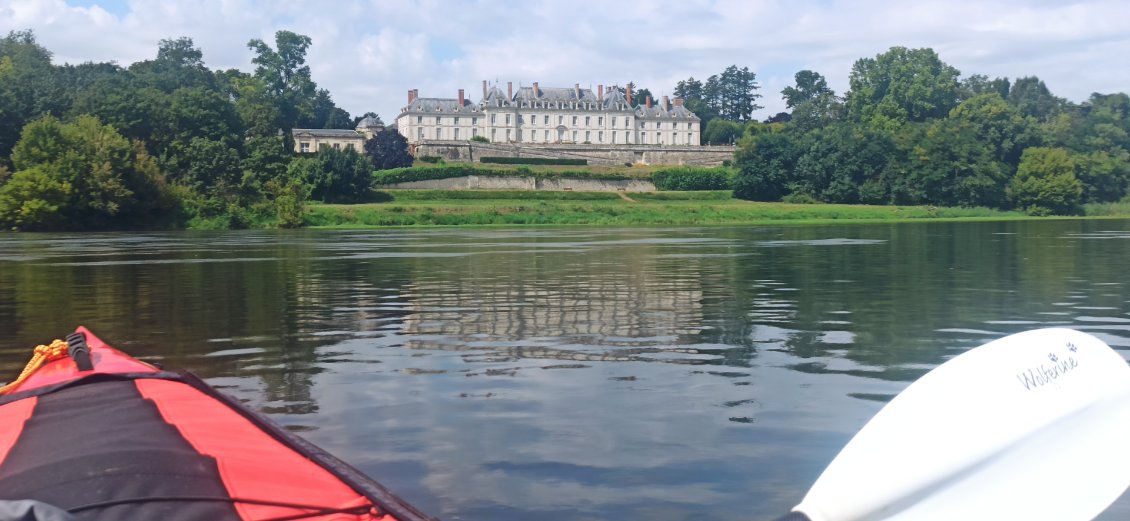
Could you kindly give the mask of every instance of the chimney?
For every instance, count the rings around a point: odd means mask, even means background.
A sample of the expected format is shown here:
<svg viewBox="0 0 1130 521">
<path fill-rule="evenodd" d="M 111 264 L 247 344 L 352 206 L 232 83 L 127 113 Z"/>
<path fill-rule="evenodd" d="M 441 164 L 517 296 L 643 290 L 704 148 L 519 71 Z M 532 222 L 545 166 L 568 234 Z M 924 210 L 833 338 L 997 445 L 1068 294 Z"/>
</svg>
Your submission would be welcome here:
<svg viewBox="0 0 1130 521">
<path fill-rule="evenodd" d="M 629 84 L 626 89 L 627 93 L 626 95 L 627 103 L 627 104 L 630 109 L 633 105 L 632 104 L 632 89 L 631 84 Z"/>
<path fill-rule="evenodd" d="M 488 89 L 487 88 L 487 80 L 483 80 L 482 83 L 482 88 L 483 92 L 482 97 L 482 101 L 484 102 L 486 101 Z"/>
<path fill-rule="evenodd" d="M 651 96 L 647 96 L 646 99 L 646 107 L 650 109 L 652 106 L 652 100 Z"/>
<path fill-rule="evenodd" d="M 533 82 L 533 93 L 535 98 L 540 98 L 540 92 L 538 82 Z"/>
<path fill-rule="evenodd" d="M 665 94 L 662 98 L 663 103 L 662 106 L 663 110 L 669 110 L 670 105 L 669 104 L 668 96 Z"/>
<path fill-rule="evenodd" d="M 604 97 L 604 93 L 603 86 L 602 84 L 598 84 L 598 100 L 602 102 Z"/>
<path fill-rule="evenodd" d="M 465 99 L 464 94 L 464 89 L 459 89 L 458 92 L 458 107 L 463 108 Z"/>
<path fill-rule="evenodd" d="M 684 99 L 682 98 L 677 97 L 673 99 L 674 106 L 683 106 L 684 104 Z"/>
<path fill-rule="evenodd" d="M 512 84 L 513 83 L 508 81 L 507 86 L 508 86 L 507 95 L 507 100 L 513 100 Z"/>
<path fill-rule="evenodd" d="M 575 83 L 575 96 L 578 101 L 581 99 L 580 91 L 579 87 L 579 83 Z"/>
<path fill-rule="evenodd" d="M 416 98 L 416 92 L 414 89 L 410 89 L 409 91 L 408 89 L 408 103 L 409 105 L 413 103 Z"/>
</svg>

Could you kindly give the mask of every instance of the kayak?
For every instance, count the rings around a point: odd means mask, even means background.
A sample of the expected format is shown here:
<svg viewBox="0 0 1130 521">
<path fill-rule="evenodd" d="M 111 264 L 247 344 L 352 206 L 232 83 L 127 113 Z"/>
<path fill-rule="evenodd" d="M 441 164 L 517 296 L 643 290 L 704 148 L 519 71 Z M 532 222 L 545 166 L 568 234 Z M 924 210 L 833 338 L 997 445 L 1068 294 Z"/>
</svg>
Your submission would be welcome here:
<svg viewBox="0 0 1130 521">
<path fill-rule="evenodd" d="M 31 515 L 20 519 L 292 520 L 296 519 L 410 521 L 431 519 L 370 477 L 213 388 L 191 373 L 167 371 L 136 359 L 104 343 L 83 326 L 65 340 L 37 347 L 32 361 L 21 376 L 0 390 L 0 520 L 6 508 L 58 512 L 61 517 Z"/>
</svg>

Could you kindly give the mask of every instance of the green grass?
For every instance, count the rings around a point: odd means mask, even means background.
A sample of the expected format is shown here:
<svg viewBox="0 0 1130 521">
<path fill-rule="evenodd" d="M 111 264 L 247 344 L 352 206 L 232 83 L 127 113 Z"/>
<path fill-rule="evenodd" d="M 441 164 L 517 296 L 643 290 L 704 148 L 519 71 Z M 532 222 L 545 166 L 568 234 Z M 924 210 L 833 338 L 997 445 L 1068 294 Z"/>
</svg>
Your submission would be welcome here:
<svg viewBox="0 0 1130 521">
<path fill-rule="evenodd" d="M 584 192 L 388 190 L 382 192 L 384 202 L 352 205 L 311 205 L 307 210 L 306 225 L 313 227 L 344 227 L 446 225 L 554 225 L 577 224 L 600 225 L 687 225 L 858 222 L 895 221 L 926 219 L 958 220 L 1024 219 L 1024 214 L 980 208 L 963 208 L 767 203 L 753 202 L 731 199 L 729 191 L 626 193 L 634 201 L 626 201 L 615 193 Z"/>
</svg>

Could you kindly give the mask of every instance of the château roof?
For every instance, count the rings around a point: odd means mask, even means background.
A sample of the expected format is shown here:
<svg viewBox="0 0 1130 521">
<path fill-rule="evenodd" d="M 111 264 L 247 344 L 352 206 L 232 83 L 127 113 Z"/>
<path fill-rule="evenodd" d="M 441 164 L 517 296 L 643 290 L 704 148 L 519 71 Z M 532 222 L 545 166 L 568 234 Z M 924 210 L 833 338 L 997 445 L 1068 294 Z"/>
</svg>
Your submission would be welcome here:
<svg viewBox="0 0 1130 521">
<path fill-rule="evenodd" d="M 344 129 L 304 129 L 296 128 L 292 130 L 292 136 L 307 135 L 314 137 L 337 138 L 359 138 L 363 139 L 363 136 L 354 130 Z"/>
<path fill-rule="evenodd" d="M 555 87 L 539 87 L 537 96 L 535 98 L 533 87 L 520 87 L 513 100 L 519 102 L 537 100 L 537 101 L 550 102 L 560 101 L 563 102 L 587 102 L 594 103 L 598 102 L 597 95 L 590 89 L 561 88 Z M 577 97 L 579 91 L 580 97 Z"/>
<path fill-rule="evenodd" d="M 461 108 L 457 99 L 451 98 L 418 98 L 402 110 L 406 113 L 458 113 L 477 112 L 477 108 L 470 101 L 465 99 Z"/>
<path fill-rule="evenodd" d="M 694 120 L 701 119 L 683 106 L 679 105 L 673 105 L 668 108 L 661 105 L 663 104 L 653 104 L 650 108 L 642 104 L 636 107 L 636 116 L 640 118 L 651 119 L 658 119 L 662 118 L 671 119 Z"/>
</svg>

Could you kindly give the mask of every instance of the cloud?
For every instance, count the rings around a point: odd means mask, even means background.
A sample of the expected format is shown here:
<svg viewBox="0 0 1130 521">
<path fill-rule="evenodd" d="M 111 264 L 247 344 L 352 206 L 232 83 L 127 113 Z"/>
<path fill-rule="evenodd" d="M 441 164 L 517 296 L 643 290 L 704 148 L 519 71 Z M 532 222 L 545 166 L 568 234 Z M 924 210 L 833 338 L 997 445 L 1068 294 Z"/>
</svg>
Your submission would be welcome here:
<svg viewBox="0 0 1130 521">
<path fill-rule="evenodd" d="M 210 67 L 252 69 L 247 41 L 255 37 L 271 42 L 275 31 L 285 29 L 310 36 L 314 42 L 307 56 L 316 82 L 330 91 L 338 104 L 355 115 L 372 109 L 391 122 L 405 102 L 407 90 L 415 88 L 427 97 L 453 97 L 460 87 L 477 100 L 482 80 L 559 86 L 636 83 L 658 95 L 670 94 L 676 82 L 689 77 L 703 79 L 734 63 L 757 72 L 765 108 L 756 115 L 763 118 L 785 108 L 779 94 L 797 70 L 812 69 L 824 74 L 838 93 L 846 91 L 851 66 L 858 58 L 875 56 L 893 46 L 931 47 L 965 75 L 976 73 L 1005 77 L 1038 76 L 1058 95 L 1080 102 L 1092 92 L 1121 92 L 1130 81 L 1130 70 L 1119 60 L 1130 52 L 1130 4 L 1109 0 L 1049 1 L 1002 0 L 997 2 L 924 0 L 893 3 L 877 0 L 688 0 L 676 3 L 633 1 L 572 4 L 549 0 L 388 2 L 377 0 L 345 0 L 315 5 L 294 0 L 164 0 L 160 2 L 109 0 L 0 0 L 0 31 L 33 29 L 58 62 L 115 61 L 124 65 L 155 56 L 159 40 L 189 35 L 201 49 Z"/>
</svg>

